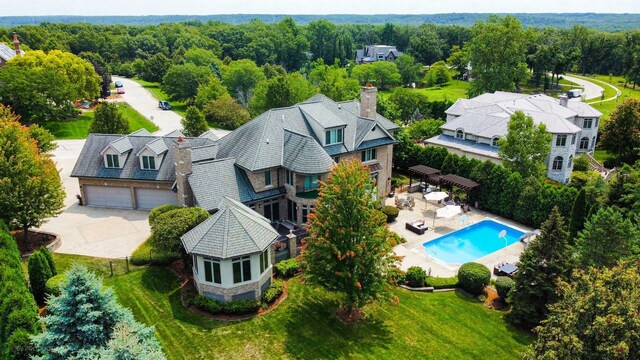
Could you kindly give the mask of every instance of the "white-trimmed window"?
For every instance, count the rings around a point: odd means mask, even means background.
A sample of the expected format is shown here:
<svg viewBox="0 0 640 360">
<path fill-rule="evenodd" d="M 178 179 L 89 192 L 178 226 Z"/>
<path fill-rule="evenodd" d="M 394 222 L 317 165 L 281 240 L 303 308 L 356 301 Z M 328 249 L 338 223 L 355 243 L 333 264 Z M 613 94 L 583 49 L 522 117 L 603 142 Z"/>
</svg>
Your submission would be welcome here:
<svg viewBox="0 0 640 360">
<path fill-rule="evenodd" d="M 250 256 L 245 256 L 232 259 L 233 275 L 233 283 L 239 283 L 249 281 L 251 280 L 251 261 Z"/>
<path fill-rule="evenodd" d="M 221 284 L 221 270 L 220 261 L 216 259 L 205 258 L 203 261 L 204 265 L 204 269 L 205 281 L 210 283 Z"/>
<path fill-rule="evenodd" d="M 464 131 L 460 129 L 456 131 L 456 138 L 459 139 L 464 139 Z"/>
<path fill-rule="evenodd" d="M 575 145 L 577 136 L 577 134 L 573 134 L 572 137 L 571 145 Z"/>
<path fill-rule="evenodd" d="M 579 149 L 584 150 L 588 149 L 589 145 L 589 141 L 588 137 L 582 137 L 579 144 Z"/>
<path fill-rule="evenodd" d="M 289 170 L 285 170 L 285 183 L 289 185 L 294 185 L 295 183 L 294 172 L 293 172 Z"/>
<path fill-rule="evenodd" d="M 568 169 L 571 169 L 573 164 L 572 165 L 573 160 L 573 156 L 571 154 L 568 159 L 568 163 L 567 165 Z"/>
<path fill-rule="evenodd" d="M 361 161 L 364 162 L 375 160 L 376 160 L 376 150 L 374 147 L 373 149 L 369 149 L 362 151 Z"/>
<path fill-rule="evenodd" d="M 329 145 L 333 144 L 342 143 L 343 141 L 343 131 L 342 127 L 337 129 L 333 129 L 327 130 L 325 132 L 325 145 Z"/>
<path fill-rule="evenodd" d="M 592 128 L 593 123 L 593 119 L 589 118 L 590 119 L 584 119 L 583 122 L 583 128 L 588 129 Z"/>
<path fill-rule="evenodd" d="M 556 156 L 553 161 L 552 168 L 554 170 L 562 170 L 563 162 L 563 158 L 560 156 Z"/>
<path fill-rule="evenodd" d="M 106 154 L 106 163 L 108 168 L 120 168 L 119 159 L 119 155 L 115 154 Z"/>
<path fill-rule="evenodd" d="M 156 170 L 155 157 L 153 156 L 142 156 L 142 169 L 147 170 Z"/>
<path fill-rule="evenodd" d="M 312 211 L 313 213 L 314 206 L 312 205 L 302 205 L 302 223 L 305 224 L 306 224 L 308 220 L 308 216 Z"/>
<path fill-rule="evenodd" d="M 269 266 L 269 248 L 268 248 L 259 255 L 260 259 L 260 274 L 264 273 L 264 272 Z"/>
<path fill-rule="evenodd" d="M 270 186 L 272 185 L 271 170 L 268 170 L 264 172 L 265 186 Z"/>
<path fill-rule="evenodd" d="M 566 147 L 567 135 L 556 135 L 556 141 L 555 146 L 558 147 Z"/>
<path fill-rule="evenodd" d="M 492 140 L 492 146 L 497 147 L 498 145 L 499 137 L 493 137 Z"/>
</svg>

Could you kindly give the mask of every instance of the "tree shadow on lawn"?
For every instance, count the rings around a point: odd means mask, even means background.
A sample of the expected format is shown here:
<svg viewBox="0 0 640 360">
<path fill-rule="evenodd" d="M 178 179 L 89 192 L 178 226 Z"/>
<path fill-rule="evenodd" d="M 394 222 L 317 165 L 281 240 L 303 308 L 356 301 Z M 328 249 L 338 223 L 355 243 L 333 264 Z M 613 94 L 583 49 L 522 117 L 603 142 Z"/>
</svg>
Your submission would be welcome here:
<svg viewBox="0 0 640 360">
<path fill-rule="evenodd" d="M 339 304 L 335 297 L 322 292 L 303 289 L 303 296 L 299 299 L 288 299 L 293 302 L 286 307 L 287 315 L 282 319 L 284 328 L 287 334 L 284 344 L 289 356 L 300 359 L 319 358 L 347 358 L 357 354 L 367 354 L 371 357 L 378 353 L 380 348 L 388 349 L 393 341 L 392 334 L 388 325 L 374 315 L 367 314 L 365 319 L 355 324 L 345 324 L 337 318 L 336 314 Z"/>
</svg>

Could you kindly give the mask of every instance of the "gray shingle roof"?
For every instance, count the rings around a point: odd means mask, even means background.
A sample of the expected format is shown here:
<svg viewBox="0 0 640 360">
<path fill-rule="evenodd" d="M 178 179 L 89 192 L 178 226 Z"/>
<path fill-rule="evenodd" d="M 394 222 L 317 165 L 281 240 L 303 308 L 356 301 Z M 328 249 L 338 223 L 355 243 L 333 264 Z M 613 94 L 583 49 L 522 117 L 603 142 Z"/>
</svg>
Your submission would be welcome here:
<svg viewBox="0 0 640 360">
<path fill-rule="evenodd" d="M 135 131 L 128 135 L 146 136 L 152 136 L 152 135 L 147 129 L 143 128 L 142 128 Z"/>
<path fill-rule="evenodd" d="M 207 138 L 214 141 L 220 140 L 218 136 L 214 134 L 212 130 L 207 130 L 206 132 L 202 133 L 199 137 L 203 138 Z"/>
<path fill-rule="evenodd" d="M 568 101 L 568 107 L 577 112 L 578 116 L 585 117 L 593 116 L 594 117 L 598 117 L 602 116 L 602 113 L 593 107 L 583 102 L 579 101 Z"/>
<path fill-rule="evenodd" d="M 217 155 L 218 149 L 218 144 L 209 144 L 202 146 L 192 147 L 191 152 L 192 163 L 203 161 L 215 159 Z"/>
<path fill-rule="evenodd" d="M 311 137 L 295 133 L 285 130 L 283 158 L 283 166 L 288 169 L 300 174 L 319 174 L 328 172 L 335 164 L 327 152 Z"/>
<path fill-rule="evenodd" d="M 424 141 L 425 143 L 434 145 L 457 148 L 469 153 L 473 153 L 497 159 L 499 159 L 498 148 L 482 143 L 476 143 L 475 141 L 458 139 L 454 137 L 441 134 Z"/>
<path fill-rule="evenodd" d="M 270 224 L 268 220 L 241 203 L 226 196 L 218 206 L 218 211 L 212 216 L 181 237 L 181 241 L 185 247 L 187 253 L 224 259 L 262 252 L 270 246 L 280 235 Z"/>
<path fill-rule="evenodd" d="M 120 137 L 109 142 L 109 143 L 105 148 L 106 150 L 107 146 L 111 147 L 121 154 L 122 154 L 129 151 L 133 149 L 133 146 L 131 142 L 129 137 L 125 135 L 125 136 Z"/>
<path fill-rule="evenodd" d="M 4 60 L 5 61 L 7 61 L 11 59 L 16 56 L 16 53 L 13 47 L 11 47 L 3 43 L 0 43 L 0 58 Z M 21 50 L 21 54 L 24 54 L 24 51 Z"/>
<path fill-rule="evenodd" d="M 141 170 L 140 163 L 135 155 L 148 143 L 158 138 L 150 136 L 127 136 L 133 150 L 128 156 L 125 162 L 121 164 L 122 168 L 118 169 L 106 168 L 104 165 L 104 158 L 100 153 L 112 141 L 121 139 L 123 135 L 89 134 L 81 152 L 71 173 L 72 177 L 108 178 L 113 179 L 147 180 L 158 181 L 169 181 L 173 182 L 175 179 L 175 169 L 173 161 L 173 153 L 172 144 L 173 138 L 161 137 L 168 149 L 158 169 L 159 170 Z M 189 138 L 190 143 L 194 146 L 200 146 L 212 143 L 211 140 L 202 138 Z"/>
<path fill-rule="evenodd" d="M 146 144 L 144 148 L 148 149 L 157 155 L 163 154 L 163 153 L 168 151 L 168 147 L 166 143 L 163 138 L 158 137 L 152 140 Z"/>
<path fill-rule="evenodd" d="M 250 202 L 273 197 L 281 195 L 285 193 L 285 189 L 281 187 L 259 192 L 255 192 L 243 170 L 234 165 L 236 159 L 230 158 L 194 163 L 192 169 L 192 174 L 187 178 L 192 189 L 197 205 L 204 208 L 209 211 L 216 209 L 224 197 L 229 197 L 244 203 Z"/>
<path fill-rule="evenodd" d="M 163 136 L 168 137 L 180 137 L 180 136 L 184 137 L 184 135 L 181 130 L 176 129 Z"/>
</svg>

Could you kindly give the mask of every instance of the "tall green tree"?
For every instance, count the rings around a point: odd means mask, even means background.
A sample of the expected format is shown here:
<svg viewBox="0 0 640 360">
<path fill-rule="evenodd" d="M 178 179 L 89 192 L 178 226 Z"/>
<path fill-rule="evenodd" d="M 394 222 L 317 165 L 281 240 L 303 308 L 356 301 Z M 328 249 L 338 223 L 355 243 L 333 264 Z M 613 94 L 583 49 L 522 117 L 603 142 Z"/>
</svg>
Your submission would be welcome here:
<svg viewBox="0 0 640 360">
<path fill-rule="evenodd" d="M 359 313 L 359 309 L 368 301 L 388 296 L 389 284 L 388 276 L 394 260 L 387 241 L 388 233 L 385 227 L 386 216 L 378 210 L 379 202 L 374 198 L 375 185 L 371 183 L 368 172 L 358 160 L 340 162 L 331 172 L 327 181 L 320 184 L 319 197 L 314 211 L 309 218 L 308 228 L 310 235 L 306 240 L 303 257 L 308 281 L 320 285 L 330 291 L 340 293 L 343 297 L 343 307 L 347 316 Z"/>
<path fill-rule="evenodd" d="M 12 228 L 23 230 L 25 243 L 29 246 L 28 241 L 28 228 L 33 227 L 38 227 L 50 217 L 57 215 L 62 208 L 65 195 L 58 171 L 53 161 L 49 156 L 38 149 L 36 140 L 32 138 L 29 129 L 20 124 L 17 116 L 0 104 L 0 220 L 2 220 Z"/>
<path fill-rule="evenodd" d="M 30 136 L 35 139 L 38 147 L 42 153 L 49 153 L 57 148 L 59 146 L 54 142 L 55 138 L 54 135 L 46 129 L 36 124 L 29 125 Z"/>
<path fill-rule="evenodd" d="M 637 315 L 640 304 L 640 271 L 635 263 L 626 262 L 611 269 L 603 268 L 599 269 L 593 268 L 576 272 L 571 282 L 561 281 L 558 286 L 560 299 L 557 303 L 550 306 L 549 315 L 536 330 L 538 336 L 535 344 L 531 346 L 524 358 L 528 360 L 539 359 L 634 359 L 640 357 L 640 321 Z"/>
<path fill-rule="evenodd" d="M 395 63 L 384 61 L 377 61 L 371 64 L 363 64 L 355 66 L 352 71 L 352 77 L 359 80 L 362 85 L 372 82 L 380 89 L 384 89 L 389 86 L 399 84 L 401 80 L 401 76 Z"/>
<path fill-rule="evenodd" d="M 517 273 L 514 275 L 515 287 L 511 290 L 508 301 L 512 308 L 510 319 L 518 325 L 530 328 L 538 325 L 548 314 L 548 305 L 553 303 L 557 300 L 556 287 L 556 281 L 561 280 L 568 281 L 572 266 L 572 250 L 569 244 L 569 234 L 564 220 L 557 207 L 554 207 L 546 222 L 542 225 L 541 232 L 521 255 Z"/>
<path fill-rule="evenodd" d="M 131 132 L 128 121 L 124 117 L 118 108 L 119 104 L 107 102 L 103 102 L 94 112 L 94 118 L 90 126 L 89 131 L 90 133 L 109 134 L 127 134 Z"/>
<path fill-rule="evenodd" d="M 206 66 L 199 66 L 189 63 L 182 65 L 174 65 L 169 68 L 162 80 L 162 89 L 175 100 L 180 100 L 191 101 L 196 97 L 198 88 L 202 84 L 206 84 L 208 81 L 212 71 Z"/>
<path fill-rule="evenodd" d="M 419 26 L 414 36 L 411 37 L 410 46 L 408 52 L 415 57 L 417 61 L 426 64 L 431 64 L 443 59 L 443 53 L 444 41 L 439 36 L 435 25 L 426 23 Z"/>
<path fill-rule="evenodd" d="M 233 130 L 248 122 L 251 118 L 251 116 L 246 108 L 240 104 L 237 100 L 228 95 L 226 95 L 216 100 L 208 102 L 205 106 L 203 111 L 207 122 L 220 128 Z"/>
<path fill-rule="evenodd" d="M 506 137 L 498 141 L 499 150 L 498 151 L 500 157 L 503 161 L 505 167 L 521 174 L 524 179 L 530 176 L 543 176 L 546 172 L 544 161 L 547 159 L 551 147 L 552 135 L 546 131 L 546 126 L 542 123 L 535 125 L 532 116 L 526 116 L 522 111 L 517 111 L 511 116 L 508 126 L 508 131 Z"/>
<path fill-rule="evenodd" d="M 310 51 L 313 55 L 314 59 L 323 59 L 326 64 L 333 64 L 335 56 L 336 25 L 324 19 L 309 22 L 307 29 L 307 37 L 309 41 Z"/>
<path fill-rule="evenodd" d="M 256 86 L 254 94 L 249 104 L 249 108 L 252 114 L 256 116 L 263 112 L 273 108 L 287 107 L 308 99 L 317 93 L 317 89 L 306 79 L 298 73 L 293 73 L 287 75 L 275 77 L 261 82 Z"/>
<path fill-rule="evenodd" d="M 225 87 L 220 79 L 216 75 L 211 75 L 208 82 L 199 85 L 197 90 L 197 94 L 195 98 L 194 103 L 198 108 L 203 108 L 205 104 L 211 101 L 216 100 L 224 96 L 228 96 L 229 94 L 226 87 Z"/>
<path fill-rule="evenodd" d="M 347 70 L 341 67 L 336 64 L 332 65 L 326 65 L 321 59 L 314 63 L 308 77 L 309 81 L 319 89 L 319 92 L 325 95 L 335 101 L 343 101 L 356 99 L 360 90 L 360 86 L 357 80 L 350 78 Z"/>
<path fill-rule="evenodd" d="M 631 98 L 626 100 L 621 104 L 611 113 L 610 118 L 605 124 L 602 134 L 602 138 L 601 143 L 602 147 L 608 150 L 619 157 L 623 161 L 631 164 L 640 158 L 640 100 Z"/>
<path fill-rule="evenodd" d="M 249 102 L 253 94 L 253 90 L 259 82 L 265 79 L 265 75 L 257 65 L 251 60 L 244 59 L 231 62 L 228 67 L 223 73 L 223 77 L 222 79 L 230 94 L 242 104 L 246 106 Z"/>
<path fill-rule="evenodd" d="M 185 117 L 180 121 L 183 127 L 183 131 L 186 136 L 195 137 L 199 136 L 203 133 L 207 131 L 209 127 L 202 112 L 195 106 L 191 106 L 187 108 Z"/>
<path fill-rule="evenodd" d="M 579 263 L 581 267 L 610 267 L 614 265 L 622 259 L 628 259 L 637 255 L 640 253 L 640 233 L 637 226 L 629 219 L 624 217 L 622 212 L 618 209 L 613 207 L 599 209 L 584 225 L 584 229 L 579 234 L 576 242 Z"/>
<path fill-rule="evenodd" d="M 162 82 L 163 78 L 172 64 L 172 61 L 165 55 L 161 53 L 158 53 L 143 61 L 141 67 L 137 71 L 139 77 L 146 81 L 153 82 Z"/>
<path fill-rule="evenodd" d="M 571 216 L 569 224 L 570 239 L 573 241 L 577 235 L 580 230 L 582 230 L 587 217 L 588 205 L 586 201 L 587 199 L 586 195 L 586 191 L 583 187 L 577 194 L 571 209 Z"/>
<path fill-rule="evenodd" d="M 458 46 L 456 45 L 451 48 L 449 58 L 447 58 L 446 63 L 454 69 L 457 73 L 456 78 L 458 79 L 462 79 L 465 72 L 466 72 L 468 64 L 468 55 Z"/>
<path fill-rule="evenodd" d="M 399 73 L 400 73 L 401 77 L 402 84 L 407 85 L 415 82 L 418 80 L 422 66 L 421 64 L 416 62 L 414 57 L 407 54 L 403 54 L 397 58 L 395 62 Z"/>
<path fill-rule="evenodd" d="M 472 28 L 473 37 L 467 46 L 469 53 L 469 59 L 471 63 L 473 80 L 469 89 L 469 96 L 473 97 L 486 92 L 491 92 L 499 90 L 506 91 L 516 91 L 516 85 L 526 79 L 528 75 L 525 59 L 525 35 L 522 25 L 519 20 L 512 16 L 501 17 L 493 15 L 488 18 L 487 22 L 478 21 Z"/>
</svg>

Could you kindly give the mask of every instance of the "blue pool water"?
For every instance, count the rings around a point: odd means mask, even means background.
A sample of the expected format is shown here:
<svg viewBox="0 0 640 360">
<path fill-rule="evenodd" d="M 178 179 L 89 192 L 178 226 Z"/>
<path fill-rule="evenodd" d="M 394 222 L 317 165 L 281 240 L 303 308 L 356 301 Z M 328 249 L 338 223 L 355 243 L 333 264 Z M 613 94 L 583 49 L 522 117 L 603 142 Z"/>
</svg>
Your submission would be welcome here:
<svg viewBox="0 0 640 360">
<path fill-rule="evenodd" d="M 507 246 L 517 242 L 524 232 L 518 230 L 511 227 L 492 220 L 484 220 L 475 224 L 458 230 L 430 241 L 423 244 L 424 248 L 428 255 L 444 262 L 449 263 L 460 264 L 472 261 L 485 256 L 496 251 L 504 249 Z M 498 235 L 502 230 L 506 230 L 506 238 L 499 238 Z"/>
</svg>

